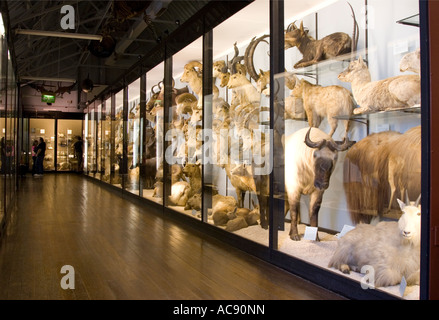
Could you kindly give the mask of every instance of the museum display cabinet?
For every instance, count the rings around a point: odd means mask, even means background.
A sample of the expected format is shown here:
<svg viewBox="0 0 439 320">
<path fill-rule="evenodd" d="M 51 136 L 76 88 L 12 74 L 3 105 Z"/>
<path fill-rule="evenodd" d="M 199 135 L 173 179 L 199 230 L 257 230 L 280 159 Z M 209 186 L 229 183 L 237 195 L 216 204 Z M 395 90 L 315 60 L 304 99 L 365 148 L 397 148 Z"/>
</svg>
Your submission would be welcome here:
<svg viewBox="0 0 439 320">
<path fill-rule="evenodd" d="M 17 165 L 23 161 L 23 154 L 18 151 L 21 147 L 17 133 L 18 113 L 18 90 L 17 83 L 7 41 L 5 35 L 5 29 L 2 20 L 0 16 L 0 147 L 1 151 L 0 164 L 0 237 L 4 231 L 11 207 L 12 201 L 15 195 L 18 182 L 18 178 Z"/>
<path fill-rule="evenodd" d="M 209 16 L 199 17 L 186 26 L 191 32 L 172 34 L 163 42 L 159 53 L 130 71 L 116 90 L 107 91 L 86 109 L 89 172 L 93 172 L 93 145 L 103 152 L 103 175 L 94 177 L 117 187 L 116 191 L 145 200 L 145 207 L 151 206 L 261 258 L 330 289 L 352 298 L 405 299 L 426 299 L 429 293 L 429 251 L 430 195 L 428 189 L 429 93 L 426 35 L 420 31 L 426 28 L 427 2 L 414 0 L 286 1 L 255 0 L 242 3 L 243 8 L 229 17 L 212 22 Z M 105 104 L 101 119 L 96 117 L 96 106 Z M 93 134 L 102 123 L 101 135 Z"/>
<path fill-rule="evenodd" d="M 23 156 L 19 163 L 26 166 L 28 172 L 32 172 L 33 167 L 32 150 L 33 143 L 36 141 L 38 143 L 40 138 L 43 138 L 46 144 L 46 152 L 43 164 L 44 172 L 69 172 L 78 171 L 78 160 L 74 148 L 74 143 L 84 136 L 83 127 L 83 114 L 69 114 L 66 119 L 52 114 L 41 115 L 41 118 L 33 118 L 36 115 L 25 113 L 21 123 L 23 135 L 22 144 Z"/>
</svg>

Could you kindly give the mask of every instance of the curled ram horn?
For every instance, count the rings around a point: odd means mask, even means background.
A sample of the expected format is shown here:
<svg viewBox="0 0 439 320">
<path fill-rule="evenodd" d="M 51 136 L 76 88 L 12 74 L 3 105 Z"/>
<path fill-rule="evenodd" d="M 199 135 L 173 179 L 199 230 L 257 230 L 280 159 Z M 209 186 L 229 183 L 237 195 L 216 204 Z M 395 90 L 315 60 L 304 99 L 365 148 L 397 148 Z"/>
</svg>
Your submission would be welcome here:
<svg viewBox="0 0 439 320">
<path fill-rule="evenodd" d="M 185 65 L 185 69 L 192 69 L 199 68 L 200 73 L 202 70 L 202 63 L 201 63 L 198 61 L 192 61 L 190 62 Z"/>
</svg>

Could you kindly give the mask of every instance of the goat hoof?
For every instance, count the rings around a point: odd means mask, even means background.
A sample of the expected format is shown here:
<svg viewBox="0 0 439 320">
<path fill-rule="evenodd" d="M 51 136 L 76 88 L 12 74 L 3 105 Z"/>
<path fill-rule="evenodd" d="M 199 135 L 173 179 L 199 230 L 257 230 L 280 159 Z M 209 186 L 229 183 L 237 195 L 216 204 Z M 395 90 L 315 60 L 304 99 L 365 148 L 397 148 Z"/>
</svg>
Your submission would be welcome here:
<svg viewBox="0 0 439 320">
<path fill-rule="evenodd" d="M 290 235 L 291 240 L 296 241 L 300 241 L 301 240 L 299 235 L 297 234 L 295 235 Z"/>
<path fill-rule="evenodd" d="M 260 227 L 266 230 L 268 229 L 268 224 L 266 223 L 261 223 L 260 225 L 262 226 Z"/>
<path fill-rule="evenodd" d="M 345 274 L 350 274 L 350 267 L 347 265 L 345 264 L 340 266 L 340 271 Z"/>
</svg>

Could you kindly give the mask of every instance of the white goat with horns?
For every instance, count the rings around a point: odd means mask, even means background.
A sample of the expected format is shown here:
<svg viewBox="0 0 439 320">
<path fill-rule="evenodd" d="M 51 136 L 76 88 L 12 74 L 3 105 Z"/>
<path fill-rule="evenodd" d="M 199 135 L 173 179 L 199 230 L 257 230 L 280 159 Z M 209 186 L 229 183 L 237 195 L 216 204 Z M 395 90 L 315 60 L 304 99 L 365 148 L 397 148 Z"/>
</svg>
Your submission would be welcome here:
<svg viewBox="0 0 439 320">
<path fill-rule="evenodd" d="M 420 270 L 420 240 L 421 210 L 419 204 L 420 196 L 414 204 L 410 204 L 407 197 L 407 204 L 403 203 L 401 200 L 397 199 L 403 213 L 398 222 L 394 221 L 381 222 L 376 225 L 364 224 L 360 224 L 341 238 L 338 242 L 337 248 L 327 267 L 332 267 L 338 269 L 344 273 L 350 273 L 350 270 L 360 271 L 364 265 L 371 266 L 374 273 L 374 285 L 377 287 L 390 286 L 399 284 L 404 275 L 408 285 L 412 285 L 419 284 Z"/>
</svg>

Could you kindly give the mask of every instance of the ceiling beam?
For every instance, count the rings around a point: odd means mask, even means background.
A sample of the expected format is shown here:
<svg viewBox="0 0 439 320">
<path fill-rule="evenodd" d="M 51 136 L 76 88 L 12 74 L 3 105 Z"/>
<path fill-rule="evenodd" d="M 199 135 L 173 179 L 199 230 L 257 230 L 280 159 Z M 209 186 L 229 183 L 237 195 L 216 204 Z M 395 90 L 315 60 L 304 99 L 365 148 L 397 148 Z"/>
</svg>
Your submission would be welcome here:
<svg viewBox="0 0 439 320">
<path fill-rule="evenodd" d="M 39 36 L 48 37 L 58 37 L 63 38 L 78 39 L 93 40 L 102 41 L 103 37 L 102 35 L 97 35 L 85 34 L 66 32 L 44 31 L 45 30 L 16 29 L 15 32 L 18 36 L 18 34 L 23 35 Z"/>
</svg>

